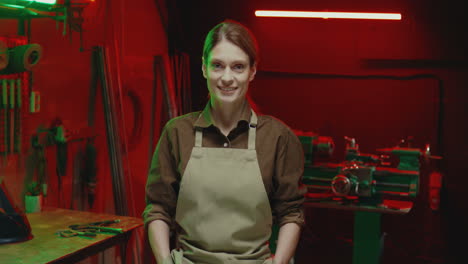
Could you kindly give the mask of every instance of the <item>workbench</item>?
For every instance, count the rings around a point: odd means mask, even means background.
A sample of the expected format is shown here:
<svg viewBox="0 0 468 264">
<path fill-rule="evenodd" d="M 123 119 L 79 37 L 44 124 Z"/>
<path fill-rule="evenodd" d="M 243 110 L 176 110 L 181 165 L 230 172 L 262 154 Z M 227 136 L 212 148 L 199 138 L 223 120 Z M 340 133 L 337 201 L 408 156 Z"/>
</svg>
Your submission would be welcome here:
<svg viewBox="0 0 468 264">
<path fill-rule="evenodd" d="M 354 211 L 353 247 L 353 264 L 376 264 L 381 263 L 381 255 L 383 244 L 381 233 L 381 214 L 396 214 L 403 215 L 409 213 L 414 203 L 407 201 L 385 200 L 380 205 L 368 205 L 348 203 L 344 203 L 338 200 L 329 200 L 311 199 L 312 195 L 307 198 L 304 204 L 305 207 L 321 208 L 329 208 L 333 209 Z"/>
<path fill-rule="evenodd" d="M 69 210 L 56 208 L 45 208 L 42 212 L 26 214 L 31 226 L 33 238 L 27 241 L 18 243 L 0 245 L 0 263 L 5 264 L 30 264 L 53 263 L 53 264 L 64 263 L 68 264 L 77 262 L 113 246 L 120 245 L 125 249 L 128 241 L 134 230 L 143 226 L 143 221 L 139 218 L 89 212 Z M 118 234 L 97 234 L 97 236 L 91 238 L 82 236 L 66 237 L 62 237 L 56 234 L 57 231 L 67 229 L 69 225 L 86 223 L 110 220 L 119 219 L 119 223 L 112 224 L 112 227 L 121 228 L 124 233 Z M 122 250 L 122 263 L 125 263 L 125 250 Z"/>
</svg>

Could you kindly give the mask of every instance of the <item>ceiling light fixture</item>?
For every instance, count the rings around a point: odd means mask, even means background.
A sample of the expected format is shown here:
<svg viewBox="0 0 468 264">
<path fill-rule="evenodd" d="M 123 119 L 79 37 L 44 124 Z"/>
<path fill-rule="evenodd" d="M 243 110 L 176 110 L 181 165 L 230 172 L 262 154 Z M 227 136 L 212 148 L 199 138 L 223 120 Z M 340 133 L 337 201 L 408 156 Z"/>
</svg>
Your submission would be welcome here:
<svg viewBox="0 0 468 264">
<path fill-rule="evenodd" d="M 258 17 L 285 17 L 308 18 L 339 19 L 367 19 L 390 20 L 401 20 L 402 18 L 401 13 L 375 13 L 353 12 L 322 12 L 300 11 L 287 11 L 265 10 L 257 10 L 254 14 Z"/>
</svg>

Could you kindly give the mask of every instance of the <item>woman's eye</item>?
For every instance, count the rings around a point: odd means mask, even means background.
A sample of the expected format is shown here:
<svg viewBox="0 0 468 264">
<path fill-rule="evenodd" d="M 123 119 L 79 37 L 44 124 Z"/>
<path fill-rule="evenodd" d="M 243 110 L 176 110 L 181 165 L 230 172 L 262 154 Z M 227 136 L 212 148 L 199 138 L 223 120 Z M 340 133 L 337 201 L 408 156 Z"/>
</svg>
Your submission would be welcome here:
<svg viewBox="0 0 468 264">
<path fill-rule="evenodd" d="M 213 63 L 212 65 L 213 69 L 221 69 L 222 67 L 223 66 L 219 63 Z"/>
<path fill-rule="evenodd" d="M 234 69 L 235 70 L 240 71 L 244 69 L 246 67 L 242 64 L 237 64 L 233 67 Z"/>
</svg>

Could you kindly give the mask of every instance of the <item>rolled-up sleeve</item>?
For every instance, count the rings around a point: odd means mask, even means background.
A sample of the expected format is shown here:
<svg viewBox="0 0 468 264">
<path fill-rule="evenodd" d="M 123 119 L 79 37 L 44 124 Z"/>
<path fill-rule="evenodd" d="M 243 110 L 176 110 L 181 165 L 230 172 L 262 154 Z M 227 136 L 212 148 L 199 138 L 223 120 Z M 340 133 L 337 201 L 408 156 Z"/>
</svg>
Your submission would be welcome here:
<svg viewBox="0 0 468 264">
<path fill-rule="evenodd" d="M 272 210 L 276 220 L 277 224 L 281 226 L 287 223 L 296 223 L 301 226 L 303 226 L 305 222 L 303 210 L 303 204 L 307 190 L 306 186 L 302 185 L 302 179 L 304 168 L 304 158 L 302 145 L 296 135 L 289 129 L 278 138 L 278 146 L 276 160 L 276 166 L 273 181 L 275 188 L 272 201 Z"/>
<path fill-rule="evenodd" d="M 173 227 L 173 217 L 175 213 L 178 185 L 178 173 L 176 167 L 176 161 L 172 151 L 172 146 L 170 138 L 171 130 L 170 125 L 166 125 L 164 128 L 154 152 L 147 180 L 145 191 L 146 208 L 143 213 L 143 216 L 145 227 L 152 221 L 157 220 L 164 220 L 169 226 Z"/>
</svg>

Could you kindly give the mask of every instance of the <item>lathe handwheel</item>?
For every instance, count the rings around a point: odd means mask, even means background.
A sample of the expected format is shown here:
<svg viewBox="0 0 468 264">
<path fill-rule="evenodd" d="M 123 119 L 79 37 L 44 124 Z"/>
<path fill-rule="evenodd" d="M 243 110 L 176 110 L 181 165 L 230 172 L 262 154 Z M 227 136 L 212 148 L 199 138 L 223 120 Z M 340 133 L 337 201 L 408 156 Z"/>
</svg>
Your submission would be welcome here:
<svg viewBox="0 0 468 264">
<path fill-rule="evenodd" d="M 347 196 L 350 192 L 352 186 L 351 182 L 349 178 L 343 175 L 336 175 L 332 180 L 331 187 L 334 194 L 338 196 Z"/>
</svg>

